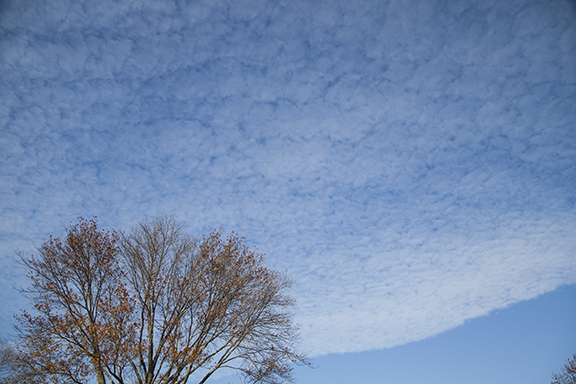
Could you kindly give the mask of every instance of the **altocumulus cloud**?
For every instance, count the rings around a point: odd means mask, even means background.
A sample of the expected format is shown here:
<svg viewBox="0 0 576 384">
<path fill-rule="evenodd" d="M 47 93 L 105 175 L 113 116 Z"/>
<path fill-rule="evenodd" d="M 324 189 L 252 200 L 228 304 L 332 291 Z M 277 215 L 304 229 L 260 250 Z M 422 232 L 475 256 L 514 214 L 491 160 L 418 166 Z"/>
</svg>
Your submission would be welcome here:
<svg viewBox="0 0 576 384">
<path fill-rule="evenodd" d="M 10 286 L 26 284 L 11 257 L 16 250 L 30 251 L 46 232 L 58 234 L 77 216 L 98 216 L 103 226 L 126 226 L 146 215 L 173 212 L 196 234 L 219 226 L 240 232 L 269 257 L 270 264 L 296 278 L 297 314 L 305 348 L 313 355 L 391 347 L 435 335 L 495 310 L 576 282 L 576 150 L 576 10 L 569 0 L 456 1 L 319 1 L 63 1 L 6 0 L 0 7 L 0 191 L 2 268 L 2 324 L 8 327 L 21 299 L 13 297 Z"/>
</svg>

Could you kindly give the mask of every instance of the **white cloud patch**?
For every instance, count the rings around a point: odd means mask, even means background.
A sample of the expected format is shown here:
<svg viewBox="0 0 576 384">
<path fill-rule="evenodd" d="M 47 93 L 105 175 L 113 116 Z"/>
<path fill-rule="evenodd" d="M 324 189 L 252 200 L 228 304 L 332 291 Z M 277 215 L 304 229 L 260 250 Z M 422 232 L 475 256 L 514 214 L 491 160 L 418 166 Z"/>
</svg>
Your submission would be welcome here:
<svg viewBox="0 0 576 384">
<path fill-rule="evenodd" d="M 97 215 L 103 225 L 124 227 L 146 215 L 175 212 L 195 234 L 221 226 L 239 232 L 268 256 L 270 264 L 293 275 L 304 347 L 313 355 L 390 347 L 438 334 L 474 318 L 576 281 L 575 149 L 576 11 L 567 0 L 545 5 L 518 0 L 509 2 L 445 2 L 367 1 L 355 7 L 345 2 L 270 1 L 202 2 L 154 1 L 74 5 L 64 1 L 8 1 L 0 7 L 0 207 L 0 246 L 5 273 L 0 283 L 5 310 L 0 319 L 6 328 L 20 302 L 11 292 L 11 284 L 24 284 L 22 273 L 10 258 L 15 250 L 29 251 L 47 233 L 59 234 L 76 217 Z"/>
</svg>

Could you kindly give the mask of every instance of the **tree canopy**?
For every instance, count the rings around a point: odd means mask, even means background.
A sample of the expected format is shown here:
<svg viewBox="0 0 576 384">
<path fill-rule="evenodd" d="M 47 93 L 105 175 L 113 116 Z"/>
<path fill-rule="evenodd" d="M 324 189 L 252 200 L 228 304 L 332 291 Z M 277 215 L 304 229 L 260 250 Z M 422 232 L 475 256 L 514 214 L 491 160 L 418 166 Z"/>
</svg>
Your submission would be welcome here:
<svg viewBox="0 0 576 384">
<path fill-rule="evenodd" d="M 17 362 L 13 377 L 25 378 L 26 382 L 83 383 L 95 376 L 96 383 L 188 383 L 192 379 L 202 384 L 219 369 L 231 369 L 240 372 L 249 383 L 278 383 L 291 380 L 292 364 L 307 364 L 306 358 L 294 350 L 298 335 L 290 313 L 295 302 L 285 293 L 292 283 L 287 277 L 266 267 L 263 255 L 249 249 L 244 239 L 233 233 L 226 238 L 219 229 L 197 240 L 185 234 L 180 223 L 170 216 L 162 216 L 154 219 L 142 221 L 127 232 L 108 231 L 99 227 L 96 220 L 79 219 L 62 239 L 49 236 L 38 249 L 37 255 L 21 256 L 22 264 L 27 267 L 30 286 L 26 291 L 34 305 L 35 313 L 22 312 L 18 317 L 19 342 L 16 347 Z"/>
</svg>

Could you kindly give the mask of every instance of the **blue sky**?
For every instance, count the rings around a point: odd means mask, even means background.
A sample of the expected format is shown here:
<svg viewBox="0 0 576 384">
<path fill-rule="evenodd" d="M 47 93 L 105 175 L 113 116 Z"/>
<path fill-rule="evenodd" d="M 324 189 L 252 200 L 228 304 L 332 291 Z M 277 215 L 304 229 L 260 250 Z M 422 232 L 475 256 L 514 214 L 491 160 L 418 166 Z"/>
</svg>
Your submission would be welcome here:
<svg viewBox="0 0 576 384">
<path fill-rule="evenodd" d="M 23 300 L 11 287 L 27 284 L 13 259 L 15 251 L 32 252 L 48 232 L 59 236 L 77 216 L 97 216 L 103 226 L 125 228 L 144 217 L 173 212 L 193 235 L 221 227 L 238 232 L 268 257 L 268 264 L 295 278 L 296 319 L 301 326 L 302 348 L 321 363 L 313 373 L 315 383 L 334 383 L 332 374 L 342 361 L 380 361 L 402 367 L 424 351 L 437 357 L 458 355 L 465 367 L 475 365 L 477 372 L 504 372 L 490 383 L 510 383 L 505 377 L 526 365 L 547 377 L 576 351 L 574 311 L 550 317 L 504 346 L 505 335 L 533 323 L 543 307 L 563 300 L 576 304 L 576 259 L 576 2 L 567 0 L 453 1 L 440 0 L 364 1 L 127 1 L 5 0 L 0 6 L 0 261 L 1 328 L 9 330 Z M 571 352 L 560 340 L 548 350 L 566 354 L 552 357 L 537 341 L 551 329 L 571 335 Z M 510 364 L 497 368 L 491 355 L 507 348 Z M 472 348 L 453 344 L 479 334 L 489 338 Z M 430 383 L 462 383 L 461 378 L 438 375 L 425 379 Z M 372 364 L 364 381 L 379 384 L 381 368 Z M 422 383 L 422 378 L 406 376 L 404 383 Z"/>
</svg>

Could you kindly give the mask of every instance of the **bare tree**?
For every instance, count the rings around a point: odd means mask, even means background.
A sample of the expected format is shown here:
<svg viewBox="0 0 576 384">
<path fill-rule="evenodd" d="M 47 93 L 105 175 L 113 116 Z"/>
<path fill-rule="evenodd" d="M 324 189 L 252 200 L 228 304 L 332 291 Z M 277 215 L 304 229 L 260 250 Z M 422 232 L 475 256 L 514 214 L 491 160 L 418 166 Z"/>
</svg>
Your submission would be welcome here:
<svg viewBox="0 0 576 384">
<path fill-rule="evenodd" d="M 234 234 L 225 238 L 220 230 L 196 240 L 183 233 L 182 226 L 172 217 L 163 216 L 153 220 L 141 222 L 129 232 L 120 234 L 100 229 L 95 220 L 87 221 L 83 219 L 69 230 L 64 240 L 48 238 L 38 250 L 38 256 L 22 257 L 23 264 L 28 268 L 31 287 L 27 292 L 32 299 L 37 313 L 33 315 L 26 312 L 19 316 L 20 343 L 17 348 L 17 369 L 12 378 L 26 378 L 26 382 L 83 383 L 92 375 L 98 384 L 135 382 L 141 384 L 164 383 L 184 384 L 194 379 L 203 384 L 219 369 L 230 369 L 242 372 L 247 381 L 257 383 L 279 383 L 290 379 L 292 363 L 307 364 L 306 358 L 295 352 L 296 332 L 291 320 L 293 300 L 285 293 L 291 282 L 284 276 L 265 267 L 263 255 L 249 249 L 243 239 Z"/>
<path fill-rule="evenodd" d="M 561 370 L 561 372 L 557 374 L 555 372 L 552 376 L 552 384 L 576 384 L 576 354 L 574 354 L 572 358 L 567 361 Z"/>
<path fill-rule="evenodd" d="M 14 363 L 16 358 L 16 353 L 12 345 L 5 339 L 0 339 L 0 378 L 4 378 L 9 377 L 14 373 L 15 367 Z"/>
<path fill-rule="evenodd" d="M 196 242 L 182 232 L 182 227 L 171 217 L 161 217 L 152 221 L 146 221 L 133 228 L 131 233 L 122 235 L 121 248 L 133 293 L 137 298 L 140 320 L 139 342 L 142 347 L 133 367 L 139 383 L 186 383 L 193 373 L 201 372 L 199 383 L 203 383 L 218 369 L 229 368 L 241 371 L 250 382 L 276 383 L 290 378 L 290 363 L 304 363 L 305 359 L 294 351 L 295 330 L 292 324 L 290 310 L 294 303 L 285 293 L 291 282 L 286 277 L 265 267 L 262 255 L 248 249 L 243 239 L 234 234 L 225 239 L 218 230 Z"/>
</svg>

